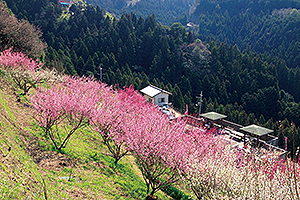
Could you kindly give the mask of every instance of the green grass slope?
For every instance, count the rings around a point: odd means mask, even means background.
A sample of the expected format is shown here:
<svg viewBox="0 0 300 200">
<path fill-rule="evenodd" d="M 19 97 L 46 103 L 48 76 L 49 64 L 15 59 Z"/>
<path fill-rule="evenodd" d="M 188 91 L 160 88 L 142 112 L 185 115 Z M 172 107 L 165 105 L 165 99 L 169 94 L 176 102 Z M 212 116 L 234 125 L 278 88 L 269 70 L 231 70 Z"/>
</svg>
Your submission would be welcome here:
<svg viewBox="0 0 300 200">
<path fill-rule="evenodd" d="M 141 173 L 135 163 L 135 159 L 131 156 L 124 157 L 118 164 L 114 164 L 114 160 L 108 155 L 99 135 L 93 133 L 89 127 L 80 130 L 74 135 L 65 149 L 61 152 L 55 151 L 50 141 L 44 136 L 42 131 L 34 122 L 31 115 L 32 110 L 24 100 L 18 102 L 13 90 L 10 89 L 10 84 L 0 77 L 0 199 L 99 199 L 103 200 L 108 199 L 145 199 L 146 195 L 146 186 L 142 178 Z M 157 195 L 159 199 L 170 199 L 160 191 Z"/>
<path fill-rule="evenodd" d="M 24 143 L 22 141 L 26 133 L 22 131 L 17 122 L 17 119 L 14 114 L 10 106 L 10 97 L 4 87 L 8 87 L 1 81 L 0 98 L 0 199 L 43 199 L 43 179 L 40 172 L 39 173 L 38 167 L 34 162 L 33 158 L 26 152 Z"/>
</svg>

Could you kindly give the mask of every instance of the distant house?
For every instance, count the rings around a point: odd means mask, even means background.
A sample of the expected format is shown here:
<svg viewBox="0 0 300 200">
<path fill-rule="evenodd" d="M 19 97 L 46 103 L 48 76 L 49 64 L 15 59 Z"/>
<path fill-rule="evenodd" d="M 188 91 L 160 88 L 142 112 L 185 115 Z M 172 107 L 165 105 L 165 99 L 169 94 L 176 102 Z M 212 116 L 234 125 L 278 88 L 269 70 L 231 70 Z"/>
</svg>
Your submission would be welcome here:
<svg viewBox="0 0 300 200">
<path fill-rule="evenodd" d="M 162 106 L 166 104 L 169 104 L 169 95 L 171 95 L 173 94 L 169 92 L 155 86 L 151 85 L 150 85 L 139 91 L 144 94 L 145 97 L 148 101 L 153 103 L 159 106 Z"/>
<path fill-rule="evenodd" d="M 73 1 L 65 0 L 67 1 L 63 0 L 60 0 L 59 2 L 62 7 L 69 7 L 71 3 L 72 5 L 73 3 Z"/>
</svg>

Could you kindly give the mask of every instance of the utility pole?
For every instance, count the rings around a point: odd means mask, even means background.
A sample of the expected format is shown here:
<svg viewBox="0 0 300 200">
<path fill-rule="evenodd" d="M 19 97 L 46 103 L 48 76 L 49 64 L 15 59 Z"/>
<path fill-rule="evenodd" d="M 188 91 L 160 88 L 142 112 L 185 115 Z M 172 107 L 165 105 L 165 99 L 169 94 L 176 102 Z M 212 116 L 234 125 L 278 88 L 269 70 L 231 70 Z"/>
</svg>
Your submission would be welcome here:
<svg viewBox="0 0 300 200">
<path fill-rule="evenodd" d="M 100 71 L 100 81 L 102 84 L 102 68 L 100 63 L 99 67 Z"/>
<path fill-rule="evenodd" d="M 202 99 L 203 95 L 201 90 L 200 96 L 195 97 L 198 99 L 199 99 L 199 104 L 198 102 L 199 106 L 199 117 L 200 119 L 201 109 L 201 103 L 204 101 Z"/>
</svg>

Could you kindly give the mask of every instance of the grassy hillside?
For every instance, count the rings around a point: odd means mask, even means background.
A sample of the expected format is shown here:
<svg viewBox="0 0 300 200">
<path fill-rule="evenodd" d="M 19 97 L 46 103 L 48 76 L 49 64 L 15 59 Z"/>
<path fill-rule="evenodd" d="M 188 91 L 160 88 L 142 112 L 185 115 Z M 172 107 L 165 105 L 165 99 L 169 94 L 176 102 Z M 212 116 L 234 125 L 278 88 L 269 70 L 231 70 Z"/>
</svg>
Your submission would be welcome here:
<svg viewBox="0 0 300 200">
<path fill-rule="evenodd" d="M 144 199 L 146 195 L 146 186 L 136 165 L 133 157 L 129 156 L 125 157 L 115 166 L 114 160 L 108 156 L 106 150 L 101 141 L 99 136 L 95 134 L 87 127 L 77 132 L 65 149 L 61 152 L 56 152 L 50 142 L 45 137 L 42 131 L 38 126 L 34 124 L 31 115 L 31 109 L 26 103 L 25 99 L 18 103 L 14 91 L 10 89 L 10 83 L 3 79 L 0 79 L 0 160 L 0 199 Z M 170 199 L 162 193 L 157 193 L 158 199 Z"/>
<path fill-rule="evenodd" d="M 7 90 L 8 84 L 1 80 L 0 98 L 0 157 L 1 160 L 0 165 L 0 199 L 10 199 L 24 197 L 32 197 L 37 199 L 43 197 L 43 179 L 38 169 L 38 166 L 34 161 L 30 154 L 26 152 L 26 145 L 30 141 L 25 139 L 27 134 L 22 128 L 24 122 L 22 114 L 26 109 L 19 104 L 20 108 L 17 112 L 14 107 L 19 106 L 14 102 L 12 103 L 13 96 L 8 93 L 12 91 Z"/>
</svg>

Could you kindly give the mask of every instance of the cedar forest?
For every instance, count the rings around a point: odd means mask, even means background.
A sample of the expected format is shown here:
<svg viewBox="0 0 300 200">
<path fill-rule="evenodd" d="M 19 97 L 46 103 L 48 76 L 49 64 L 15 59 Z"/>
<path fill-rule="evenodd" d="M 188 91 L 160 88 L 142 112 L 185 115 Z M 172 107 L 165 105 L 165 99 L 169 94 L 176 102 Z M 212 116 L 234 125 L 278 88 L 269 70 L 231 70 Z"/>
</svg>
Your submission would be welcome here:
<svg viewBox="0 0 300 200">
<path fill-rule="evenodd" d="M 0 19 L 5 19 L 7 12 L 12 21 L 0 20 L 0 51 L 13 47 L 13 51 L 21 51 L 34 59 L 39 59 L 48 69 L 55 69 L 68 75 L 93 76 L 99 79 L 99 67 L 103 67 L 103 82 L 114 87 L 115 89 L 132 86 L 135 90 L 139 90 L 151 83 L 173 93 L 170 100 L 175 108 L 182 111 L 188 106 L 190 114 L 197 113 L 197 96 L 203 91 L 203 112 L 214 111 L 227 115 L 228 120 L 242 125 L 257 124 L 274 130 L 274 135 L 279 137 L 278 146 L 284 148 L 284 137 L 288 138 L 287 148 L 293 155 L 300 144 L 300 94 L 299 90 L 300 80 L 300 2 L 296 0 L 276 0 L 270 1 L 252 0 L 212 0 L 176 1 L 176 5 L 185 4 L 187 11 L 176 10 L 172 13 L 163 11 L 173 8 L 170 1 L 166 1 L 166 7 L 161 7 L 158 14 L 149 14 L 149 11 L 154 13 L 155 7 L 152 1 L 147 1 L 148 11 L 136 11 L 141 2 L 137 2 L 130 10 L 125 1 L 114 1 L 114 7 L 110 7 L 111 1 L 102 1 L 101 7 L 77 1 L 69 7 L 63 7 L 55 0 L 6 0 L 1 9 L 6 11 L 0 13 Z M 22 24 L 26 33 L 24 38 L 8 23 Z M 185 27 L 187 22 L 193 22 L 195 26 Z M 97 4 L 96 0 L 87 3 Z M 107 13 L 105 9 L 116 14 Z M 16 18 L 25 20 L 19 22 Z M 44 42 L 38 42 L 40 38 Z"/>
</svg>

